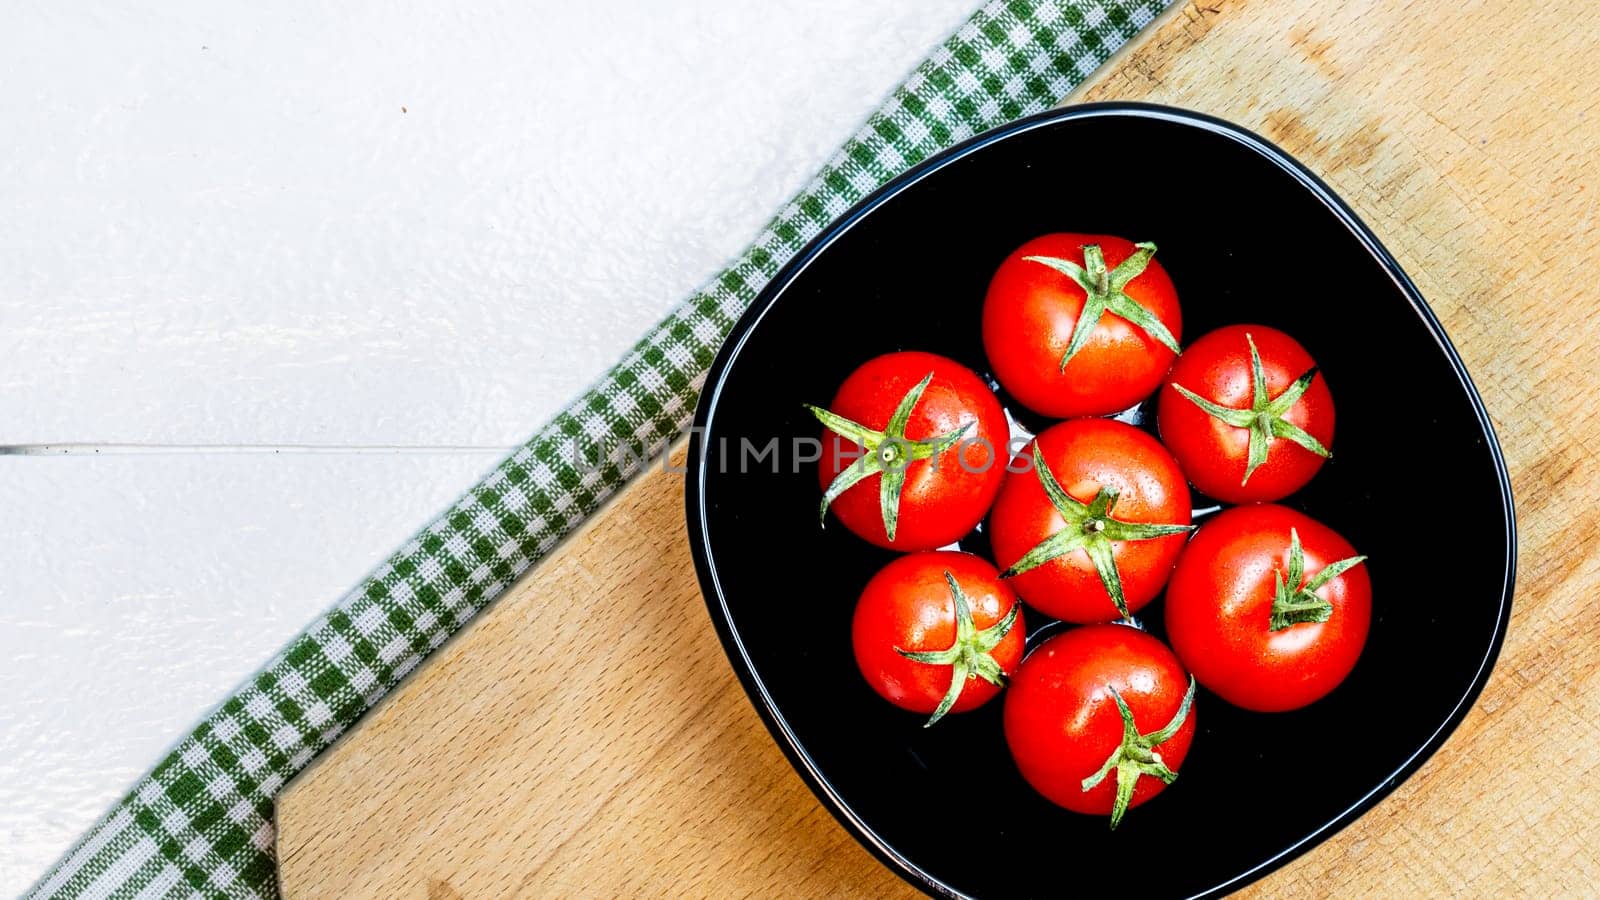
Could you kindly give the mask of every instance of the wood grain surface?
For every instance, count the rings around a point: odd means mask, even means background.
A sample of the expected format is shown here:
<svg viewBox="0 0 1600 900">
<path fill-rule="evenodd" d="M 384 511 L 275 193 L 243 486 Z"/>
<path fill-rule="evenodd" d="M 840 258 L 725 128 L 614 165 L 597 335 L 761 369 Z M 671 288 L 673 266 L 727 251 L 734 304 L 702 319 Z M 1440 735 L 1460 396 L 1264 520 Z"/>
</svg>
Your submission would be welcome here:
<svg viewBox="0 0 1600 900">
<path fill-rule="evenodd" d="M 1520 568 L 1514 615 L 1501 659 L 1481 699 L 1449 742 L 1413 777 L 1361 819 L 1245 893 L 1276 896 L 1563 896 L 1600 891 L 1600 622 L 1590 609 L 1600 581 L 1600 523 L 1589 500 L 1600 493 L 1600 421 L 1590 401 L 1600 395 L 1595 237 L 1600 172 L 1600 11 L 1586 0 L 1461 3 L 1456 0 L 1200 0 L 1173 11 L 1068 101 L 1139 98 L 1213 113 L 1263 133 L 1322 175 L 1366 220 L 1420 286 L 1475 377 L 1505 449 L 1519 506 Z M 742 693 L 709 628 L 684 540 L 681 477 L 654 471 L 640 480 L 431 661 L 281 795 L 278 813 L 280 878 L 286 897 L 490 897 L 532 895 L 902 895 L 910 892 L 838 827 L 789 768 Z"/>
</svg>

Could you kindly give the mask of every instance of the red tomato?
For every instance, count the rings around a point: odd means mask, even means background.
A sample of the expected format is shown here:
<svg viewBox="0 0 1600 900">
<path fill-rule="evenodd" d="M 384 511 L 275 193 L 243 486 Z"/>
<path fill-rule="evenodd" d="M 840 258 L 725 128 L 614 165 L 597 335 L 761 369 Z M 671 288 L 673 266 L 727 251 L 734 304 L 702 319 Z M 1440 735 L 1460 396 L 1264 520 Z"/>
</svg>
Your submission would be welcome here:
<svg viewBox="0 0 1600 900">
<path fill-rule="evenodd" d="M 1087 625 L 1049 639 L 1029 655 L 1013 678 L 1003 710 L 1006 741 L 1024 779 L 1049 800 L 1075 812 L 1109 815 L 1114 829 L 1126 811 L 1151 799 L 1175 779 L 1196 731 L 1192 703 L 1194 687 L 1175 656 L 1157 639 L 1128 625 Z"/>
<path fill-rule="evenodd" d="M 896 558 L 871 579 L 857 603 L 851 633 L 857 663 L 873 690 L 896 705 L 915 712 L 931 714 L 928 726 L 949 712 L 961 712 L 978 707 L 999 693 L 1006 674 L 1014 672 L 1021 659 L 1026 634 L 1017 597 L 1000 579 L 996 568 L 977 556 L 956 552 L 923 552 Z"/>
<path fill-rule="evenodd" d="M 1179 357 L 1161 391 L 1157 420 L 1162 439 L 1176 456 L 1189 480 L 1202 492 L 1230 504 L 1279 500 L 1304 486 L 1318 472 L 1328 454 L 1334 431 L 1334 405 L 1324 378 L 1320 376 L 1310 355 L 1292 338 L 1278 330 L 1258 325 L 1237 325 L 1220 328 L 1198 339 Z"/>
<path fill-rule="evenodd" d="M 828 410 L 809 407 L 825 427 L 819 475 L 824 491 L 822 515 L 830 508 L 847 529 L 879 546 L 906 551 L 932 549 L 952 543 L 971 531 L 987 512 L 1005 475 L 1004 452 L 1010 434 L 1004 412 L 988 385 L 971 370 L 945 357 L 923 352 L 898 352 L 877 357 L 861 365 L 844 381 Z"/>
<path fill-rule="evenodd" d="M 1002 263 L 989 284 L 983 312 L 983 342 L 995 377 L 1018 401 L 1036 412 L 1055 418 L 1115 413 L 1135 405 L 1157 389 L 1179 350 L 1181 315 L 1175 288 L 1161 264 L 1152 258 L 1156 246 L 1107 235 L 1060 233 L 1034 238 L 1011 253 Z"/>
<path fill-rule="evenodd" d="M 1175 651 L 1202 684 L 1236 706 L 1267 712 L 1297 709 L 1325 696 L 1350 674 L 1364 646 L 1371 619 L 1371 584 L 1361 556 L 1338 534 L 1305 514 L 1274 504 L 1231 507 L 1203 525 L 1185 550 L 1166 594 L 1165 621 Z"/>
<path fill-rule="evenodd" d="M 1188 488 L 1175 460 L 1152 435 L 1111 419 L 1079 419 L 1060 423 L 1039 434 L 1027 452 L 1032 471 L 1009 474 L 991 513 L 990 530 L 993 553 L 1020 595 L 1031 605 L 1053 616 L 1073 622 L 1106 621 L 1131 614 L 1150 602 L 1165 584 L 1190 529 L 1191 511 Z"/>
</svg>

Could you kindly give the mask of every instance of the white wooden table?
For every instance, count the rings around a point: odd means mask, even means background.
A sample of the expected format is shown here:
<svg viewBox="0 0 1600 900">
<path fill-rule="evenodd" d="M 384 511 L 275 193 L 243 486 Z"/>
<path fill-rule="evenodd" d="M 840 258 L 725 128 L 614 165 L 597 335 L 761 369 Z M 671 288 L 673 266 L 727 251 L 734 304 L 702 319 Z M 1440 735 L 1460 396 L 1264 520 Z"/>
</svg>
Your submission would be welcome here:
<svg viewBox="0 0 1600 900">
<path fill-rule="evenodd" d="M 179 0 L 138 12 L 83 0 L 21 0 L 0 36 L 0 476 L 0 896 L 22 891 L 205 711 L 511 447 L 591 381 L 649 325 L 739 249 L 907 71 L 975 6 L 975 0 L 841 0 L 779 5 L 723 0 L 474 1 L 243 4 Z"/>
</svg>

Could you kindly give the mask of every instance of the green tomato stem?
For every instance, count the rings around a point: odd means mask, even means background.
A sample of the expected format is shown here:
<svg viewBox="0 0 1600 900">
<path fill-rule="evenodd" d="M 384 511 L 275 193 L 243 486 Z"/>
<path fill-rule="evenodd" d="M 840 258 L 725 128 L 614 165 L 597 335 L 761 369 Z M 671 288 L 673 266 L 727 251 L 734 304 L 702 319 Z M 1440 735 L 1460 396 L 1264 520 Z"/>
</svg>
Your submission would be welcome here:
<svg viewBox="0 0 1600 900">
<path fill-rule="evenodd" d="M 1328 564 L 1303 583 L 1305 563 L 1304 551 L 1296 529 L 1292 528 L 1288 572 L 1276 572 L 1274 596 L 1269 622 L 1270 631 L 1280 631 L 1300 623 L 1321 623 L 1330 620 L 1333 611 L 1331 603 L 1318 595 L 1317 591 L 1337 577 L 1367 559 L 1363 554 Z"/>
<path fill-rule="evenodd" d="M 958 700 L 969 678 L 977 677 L 1001 687 L 1006 681 L 1003 668 L 991 652 L 1013 627 L 1020 615 L 1020 602 L 1014 602 L 1003 618 L 989 628 L 980 631 L 976 628 L 966 594 L 947 570 L 944 574 L 955 606 L 956 636 L 950 648 L 937 651 L 908 651 L 896 646 L 895 651 L 908 659 L 930 665 L 951 666 L 951 683 L 947 692 L 923 727 L 930 727 L 946 715 Z"/>
<path fill-rule="evenodd" d="M 1154 732 L 1140 735 L 1131 711 L 1116 689 L 1108 685 L 1107 689 L 1116 704 L 1123 722 L 1123 740 L 1097 772 L 1082 781 L 1081 789 L 1086 792 L 1097 786 L 1112 772 L 1116 772 L 1116 795 L 1110 819 L 1110 829 L 1115 830 L 1129 807 L 1139 778 L 1143 776 L 1155 777 L 1170 785 L 1177 777 L 1177 773 L 1168 767 L 1156 748 L 1175 736 L 1190 714 L 1196 688 L 1195 680 L 1191 675 L 1188 688 L 1178 710 L 1166 725 Z"/>
<path fill-rule="evenodd" d="M 1158 317 L 1125 293 L 1125 287 L 1146 270 L 1156 251 L 1155 243 L 1142 242 L 1135 245 L 1136 251 L 1111 271 L 1107 270 L 1102 249 L 1098 244 L 1083 245 L 1084 266 L 1060 257 L 1028 256 L 1024 260 L 1042 264 L 1072 279 L 1085 293 L 1085 300 L 1074 325 L 1068 346 L 1060 361 L 1058 371 L 1064 371 L 1068 363 L 1084 346 L 1101 318 L 1108 311 L 1129 321 L 1176 354 L 1181 352 L 1178 341 Z"/>
<path fill-rule="evenodd" d="M 1251 357 L 1252 401 L 1248 410 L 1223 406 L 1174 382 L 1170 385 L 1182 396 L 1211 416 L 1228 425 L 1249 430 L 1247 465 L 1241 485 L 1247 484 L 1254 472 L 1268 459 L 1270 447 L 1275 437 L 1288 440 L 1326 459 L 1332 454 L 1320 441 L 1288 420 L 1286 415 L 1305 393 L 1317 374 L 1317 367 L 1312 367 L 1275 398 L 1269 396 L 1260 356 L 1252 336 L 1246 333 Z"/>
<path fill-rule="evenodd" d="M 906 478 L 906 470 L 912 461 L 930 459 L 955 446 L 972 426 L 970 422 L 942 435 L 922 440 L 911 440 L 906 437 L 906 429 L 915 406 L 933 379 L 934 373 L 930 372 L 904 395 L 882 431 L 875 430 L 825 409 L 807 404 L 805 408 L 828 429 L 859 444 L 863 451 L 853 464 L 837 474 L 826 489 L 820 505 L 819 515 L 825 526 L 827 510 L 833 501 L 851 487 L 874 475 L 880 475 L 880 512 L 887 539 L 892 543 L 896 536 L 900 498 Z"/>
<path fill-rule="evenodd" d="M 1033 450 L 1034 470 L 1051 504 L 1067 526 L 1042 540 L 1002 573 L 1002 577 L 1012 577 L 1079 550 L 1083 551 L 1094 566 L 1102 583 L 1124 621 L 1132 620 L 1115 560 L 1113 544 L 1120 541 L 1144 541 L 1193 530 L 1193 525 L 1134 523 L 1112 518 L 1111 514 L 1119 495 L 1117 489 L 1102 486 L 1089 504 L 1084 504 L 1068 495 L 1047 465 L 1035 443 Z"/>
</svg>

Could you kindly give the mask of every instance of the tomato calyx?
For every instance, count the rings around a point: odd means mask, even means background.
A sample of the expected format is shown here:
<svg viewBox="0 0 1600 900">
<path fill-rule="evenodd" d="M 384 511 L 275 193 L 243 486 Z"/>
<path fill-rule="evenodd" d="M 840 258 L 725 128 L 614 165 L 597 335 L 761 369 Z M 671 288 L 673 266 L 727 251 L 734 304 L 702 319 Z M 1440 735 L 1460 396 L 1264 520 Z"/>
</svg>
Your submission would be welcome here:
<svg viewBox="0 0 1600 900">
<path fill-rule="evenodd" d="M 947 570 L 944 575 L 950 589 L 955 607 L 956 637 L 950 649 L 935 651 L 910 651 L 895 647 L 895 652 L 914 661 L 931 665 L 946 665 L 951 667 L 951 683 L 949 689 L 923 727 L 930 727 L 948 713 L 961 694 L 969 678 L 978 677 L 996 686 L 1004 686 L 1006 673 L 991 652 L 1010 631 L 1019 616 L 1020 602 L 1013 601 L 1010 609 L 1002 619 L 987 629 L 979 630 L 975 626 L 968 601 L 961 587 Z"/>
<path fill-rule="evenodd" d="M 1101 247 L 1097 244 L 1083 245 L 1084 266 L 1060 257 L 1028 256 L 1022 259 L 1045 265 L 1070 278 L 1087 294 L 1073 329 L 1068 346 L 1060 361 L 1059 370 L 1064 371 L 1068 363 L 1085 344 L 1104 313 L 1108 311 L 1129 321 L 1176 354 L 1180 352 L 1179 343 L 1159 318 L 1123 291 L 1130 282 L 1144 272 L 1157 249 L 1155 243 L 1141 242 L 1135 245 L 1136 251 L 1114 269 L 1108 271 Z"/>
<path fill-rule="evenodd" d="M 1252 402 L 1250 409 L 1239 409 L 1220 405 L 1174 382 L 1172 388 L 1211 416 L 1231 426 L 1250 430 L 1247 465 L 1241 485 L 1247 484 L 1254 471 L 1267 460 L 1270 444 L 1274 438 L 1284 438 L 1325 459 L 1331 455 L 1329 450 L 1312 435 L 1287 420 L 1285 416 L 1306 392 L 1318 371 L 1315 365 L 1275 398 L 1269 396 L 1259 353 L 1252 337 L 1247 332 L 1246 337 L 1251 356 Z"/>
<path fill-rule="evenodd" d="M 1114 487 L 1101 486 L 1090 503 L 1085 504 L 1071 497 L 1061 486 L 1035 445 L 1033 452 L 1034 470 L 1050 502 L 1067 526 L 1038 543 L 1002 573 L 1001 578 L 1019 575 L 1059 557 L 1082 550 L 1092 562 L 1103 585 L 1124 620 L 1131 621 L 1112 546 L 1114 542 L 1148 540 L 1191 531 L 1194 525 L 1133 523 L 1112 518 L 1111 513 L 1120 494 Z"/>
<path fill-rule="evenodd" d="M 820 515 L 825 525 L 827 508 L 843 492 L 871 475 L 881 474 L 880 505 L 886 537 L 892 543 L 895 538 L 900 498 L 909 464 L 916 460 L 930 459 L 954 446 L 974 423 L 969 422 L 945 434 L 922 440 L 911 440 L 904 436 L 910 414 L 935 375 L 931 372 L 903 396 L 883 431 L 874 430 L 822 408 L 806 404 L 806 408 L 828 429 L 859 444 L 864 451 L 857 461 L 837 475 L 829 485 L 821 502 Z"/>
<path fill-rule="evenodd" d="M 1317 595 L 1317 591 L 1333 579 L 1367 559 L 1363 554 L 1330 563 L 1301 585 L 1305 564 L 1304 552 L 1296 529 L 1291 528 L 1291 539 L 1288 572 L 1277 571 L 1269 625 L 1270 631 L 1279 631 L 1300 623 L 1320 623 L 1328 621 L 1332 613 L 1331 603 Z"/>
<path fill-rule="evenodd" d="M 1116 796 L 1110 817 L 1110 828 L 1115 830 L 1128 808 L 1139 779 L 1143 776 L 1155 777 L 1170 785 L 1178 775 L 1166 765 L 1156 747 L 1170 739 L 1180 730 L 1190 713 L 1196 689 L 1195 680 L 1191 675 L 1188 688 L 1179 708 L 1170 721 L 1159 730 L 1146 734 L 1139 733 L 1131 711 L 1116 689 L 1108 685 L 1106 689 L 1115 701 L 1123 723 L 1123 740 L 1097 772 L 1081 781 L 1081 789 L 1086 792 L 1097 786 L 1114 770 L 1116 774 Z"/>
</svg>

